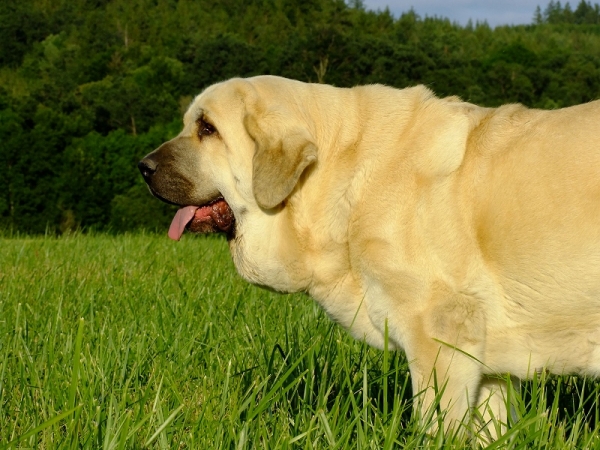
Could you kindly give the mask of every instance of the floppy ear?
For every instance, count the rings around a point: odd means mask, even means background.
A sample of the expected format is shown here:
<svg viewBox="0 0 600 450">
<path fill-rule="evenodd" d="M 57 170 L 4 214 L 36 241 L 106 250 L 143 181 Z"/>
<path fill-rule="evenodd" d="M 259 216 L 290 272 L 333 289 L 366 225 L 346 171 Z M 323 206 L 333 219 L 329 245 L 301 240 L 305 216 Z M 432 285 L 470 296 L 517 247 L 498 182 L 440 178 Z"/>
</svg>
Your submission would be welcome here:
<svg viewBox="0 0 600 450">
<path fill-rule="evenodd" d="M 290 123 L 290 115 L 282 110 L 272 109 L 256 114 L 248 113 L 244 120 L 247 131 L 256 143 L 255 153 L 253 159 L 253 192 L 258 205 L 265 209 L 271 209 L 283 202 L 293 190 L 305 169 L 317 160 L 317 148 L 307 128 L 301 124 Z"/>
</svg>

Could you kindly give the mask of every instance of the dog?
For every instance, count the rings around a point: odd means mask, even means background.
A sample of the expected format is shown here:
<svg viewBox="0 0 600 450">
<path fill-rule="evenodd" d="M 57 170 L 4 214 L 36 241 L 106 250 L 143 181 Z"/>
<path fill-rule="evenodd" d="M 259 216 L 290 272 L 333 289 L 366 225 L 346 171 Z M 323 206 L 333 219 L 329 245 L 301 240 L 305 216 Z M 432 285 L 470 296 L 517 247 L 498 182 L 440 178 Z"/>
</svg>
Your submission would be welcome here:
<svg viewBox="0 0 600 450">
<path fill-rule="evenodd" d="M 138 166 L 152 194 L 179 207 L 168 234 L 177 241 L 184 231 L 226 233 L 233 261 L 241 276 L 252 283 L 283 292 L 308 292 L 334 320 L 357 338 L 383 349 L 386 331 L 390 347 L 406 352 L 418 410 L 434 408 L 443 412 L 444 429 L 455 429 L 478 407 L 480 420 L 507 423 L 506 385 L 498 373 L 525 379 L 537 371 L 600 375 L 600 101 L 553 111 L 529 109 L 517 103 L 489 109 L 453 98 L 438 98 L 424 85 L 400 89 L 377 85 L 340 88 L 270 76 L 232 79 L 210 86 L 194 99 L 186 113 L 182 132 L 142 159 Z"/>
</svg>

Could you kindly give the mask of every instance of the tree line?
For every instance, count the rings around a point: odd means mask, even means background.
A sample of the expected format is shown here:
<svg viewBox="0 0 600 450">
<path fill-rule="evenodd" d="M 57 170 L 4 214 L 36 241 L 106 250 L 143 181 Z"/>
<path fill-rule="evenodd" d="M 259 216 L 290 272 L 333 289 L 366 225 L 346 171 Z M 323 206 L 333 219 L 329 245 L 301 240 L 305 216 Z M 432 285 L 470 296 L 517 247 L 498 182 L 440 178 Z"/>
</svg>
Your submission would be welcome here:
<svg viewBox="0 0 600 450">
<path fill-rule="evenodd" d="M 230 77 L 270 74 L 340 86 L 375 83 L 401 87 L 424 83 L 441 96 L 457 95 L 473 103 L 490 106 L 516 101 L 536 108 L 557 108 L 594 100 L 600 96 L 600 6 L 582 0 L 575 8 L 554 1 L 533 11 L 531 25 L 491 27 L 485 22 L 462 26 L 443 18 L 421 17 L 411 10 L 396 18 L 388 11 L 367 11 L 360 0 L 349 3 L 339 0 L 56 0 L 3 0 L 0 9 L 0 228 L 30 233 L 62 232 L 79 228 L 122 230 L 165 227 L 172 211 L 151 198 L 135 168 L 137 160 L 180 130 L 182 111 L 205 86 Z"/>
<path fill-rule="evenodd" d="M 545 23 L 558 24 L 600 24 L 600 5 L 597 4 L 593 5 L 589 2 L 582 0 L 574 10 L 568 1 L 563 7 L 560 1 L 551 0 L 542 14 L 541 6 L 537 6 L 534 18 L 534 23 L 539 24 Z"/>
</svg>

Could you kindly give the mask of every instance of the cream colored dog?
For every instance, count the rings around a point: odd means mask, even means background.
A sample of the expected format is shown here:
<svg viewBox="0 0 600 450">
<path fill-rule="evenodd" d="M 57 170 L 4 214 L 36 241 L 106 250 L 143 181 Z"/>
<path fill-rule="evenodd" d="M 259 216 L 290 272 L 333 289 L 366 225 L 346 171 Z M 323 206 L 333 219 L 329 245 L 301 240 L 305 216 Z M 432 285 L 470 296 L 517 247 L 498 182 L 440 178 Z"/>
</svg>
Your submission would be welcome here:
<svg viewBox="0 0 600 450">
<path fill-rule="evenodd" d="M 559 373 L 600 374 L 600 101 L 555 111 L 530 110 L 518 104 L 486 109 L 454 98 L 440 99 L 423 86 L 399 90 L 379 85 L 344 89 L 268 76 L 234 79 L 211 86 L 197 97 L 185 115 L 183 132 L 144 158 L 138 165 L 152 192 L 159 198 L 183 207 L 177 214 L 168 234 L 178 240 L 186 226 L 193 231 L 225 231 L 238 272 L 248 281 L 286 292 L 305 291 L 356 338 L 382 349 L 387 322 L 391 347 L 406 351 L 415 392 L 426 409 L 435 401 L 434 382 L 440 389 L 445 428 L 455 426 L 471 408 L 483 404 L 482 415 L 506 419 L 504 385 L 493 375 L 509 373 L 522 379 L 541 369 Z"/>
</svg>

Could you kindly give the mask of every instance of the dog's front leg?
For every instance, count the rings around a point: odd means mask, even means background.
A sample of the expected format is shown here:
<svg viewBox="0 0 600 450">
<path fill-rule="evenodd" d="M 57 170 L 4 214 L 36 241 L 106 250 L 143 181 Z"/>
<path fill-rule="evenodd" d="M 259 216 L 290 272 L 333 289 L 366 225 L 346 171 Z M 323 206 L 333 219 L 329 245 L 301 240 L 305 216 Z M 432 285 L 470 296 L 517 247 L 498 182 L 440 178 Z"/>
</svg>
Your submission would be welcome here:
<svg viewBox="0 0 600 450">
<path fill-rule="evenodd" d="M 426 425 L 430 424 L 434 432 L 441 417 L 445 431 L 455 430 L 469 424 L 471 419 L 470 410 L 475 406 L 479 395 L 484 365 L 483 360 L 485 341 L 485 317 L 476 299 L 470 296 L 458 293 L 453 293 L 443 287 L 435 289 L 428 305 L 415 319 L 407 335 L 406 350 L 411 373 L 416 410 Z"/>
<path fill-rule="evenodd" d="M 511 403 L 509 397 L 509 393 L 512 387 L 508 386 L 505 378 L 501 378 L 496 376 L 484 376 L 480 388 L 477 403 L 478 412 L 477 419 L 479 423 L 478 432 L 481 442 L 491 442 L 506 432 L 508 423 L 508 415 Z M 519 382 L 515 379 L 511 379 L 512 383 Z"/>
</svg>

